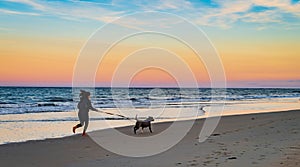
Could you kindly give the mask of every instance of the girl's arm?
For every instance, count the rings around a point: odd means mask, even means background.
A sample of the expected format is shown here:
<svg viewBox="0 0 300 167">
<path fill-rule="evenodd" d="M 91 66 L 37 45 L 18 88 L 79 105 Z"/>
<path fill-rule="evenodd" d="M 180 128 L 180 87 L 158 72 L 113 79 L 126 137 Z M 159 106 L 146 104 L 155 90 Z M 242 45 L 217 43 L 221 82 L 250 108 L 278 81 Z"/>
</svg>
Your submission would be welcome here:
<svg viewBox="0 0 300 167">
<path fill-rule="evenodd" d="M 90 106 L 88 108 L 93 111 L 99 111 L 97 109 L 92 106 L 91 102 L 90 101 L 88 105 Z"/>
</svg>

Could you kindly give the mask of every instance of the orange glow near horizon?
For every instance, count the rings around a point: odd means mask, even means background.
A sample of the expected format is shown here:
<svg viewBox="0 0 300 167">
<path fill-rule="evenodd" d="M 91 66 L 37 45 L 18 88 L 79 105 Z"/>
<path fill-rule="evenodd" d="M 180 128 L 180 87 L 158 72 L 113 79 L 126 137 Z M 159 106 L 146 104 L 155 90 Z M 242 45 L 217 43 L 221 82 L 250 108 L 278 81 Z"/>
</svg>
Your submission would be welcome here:
<svg viewBox="0 0 300 167">
<path fill-rule="evenodd" d="M 80 42 L 68 42 L 49 39 L 48 40 L 42 39 L 33 39 L 17 39 L 1 40 L 0 50 L 2 51 L 1 56 L 1 64 L 0 69 L 1 81 L 8 81 L 16 83 L 19 82 L 32 83 L 36 82 L 38 83 L 49 82 L 53 83 L 58 82 L 58 83 L 69 82 L 72 78 L 73 67 L 78 53 L 80 48 Z"/>
<path fill-rule="evenodd" d="M 34 39 L 17 38 L 15 39 L 0 39 L 1 60 L 0 73 L 2 83 L 48 83 L 52 84 L 59 83 L 66 83 L 67 86 L 72 82 L 73 70 L 76 59 L 85 40 L 80 41 L 66 40 L 61 41 L 52 39 Z M 300 70 L 299 66 L 300 58 L 298 54 L 300 51 L 296 44 L 287 43 L 267 44 L 263 45 L 259 44 L 228 43 L 226 44 L 216 41 L 215 45 L 221 57 L 228 82 L 235 81 L 256 81 L 299 80 L 300 76 Z M 134 45 L 134 39 L 122 45 L 117 46 L 104 58 L 97 73 L 96 82 L 109 84 L 114 71 L 119 63 L 123 59 L 134 51 L 141 48 L 147 44 L 147 39 L 144 44 Z M 163 39 L 166 41 L 160 41 L 160 44 L 181 57 L 189 66 L 195 75 L 198 82 L 209 82 L 209 78 L 204 64 L 189 50 L 185 47 L 173 42 L 168 41 L 168 39 Z M 169 83 L 173 84 L 173 81 L 159 71 L 155 70 L 146 72 L 134 79 L 132 82 L 142 85 L 148 84 L 150 80 L 157 84 L 166 85 Z M 164 61 L 168 64 L 168 60 L 156 60 L 159 61 Z M 151 56 L 147 59 L 152 59 Z"/>
<path fill-rule="evenodd" d="M 148 68 L 137 73 L 132 79 L 130 85 L 130 87 L 143 86 L 150 87 L 154 85 L 168 86 L 177 87 L 179 87 L 175 78 L 165 71 L 159 69 L 153 68 Z M 162 82 L 163 80 L 163 84 Z"/>
<path fill-rule="evenodd" d="M 238 44 L 237 43 L 231 44 L 233 43 L 218 45 L 217 46 L 222 59 L 228 81 L 254 81 L 259 80 L 263 81 L 270 80 L 299 80 L 300 76 L 300 70 L 299 65 L 300 59 L 299 52 L 300 54 L 300 49 L 295 43 L 289 42 L 283 43 L 282 41 L 279 43 L 270 42 L 268 43 L 261 43 L 251 44 L 242 42 Z"/>
<path fill-rule="evenodd" d="M 198 82 L 209 82 L 209 78 L 204 65 L 197 55 L 190 49 L 186 46 L 179 42 L 167 37 L 157 36 L 154 35 L 150 36 L 145 35 L 141 37 L 135 37 L 125 40 L 121 42 L 117 45 L 112 48 L 104 57 L 99 65 L 98 71 L 97 73 L 96 82 L 111 82 L 115 71 L 117 70 L 122 63 L 130 61 L 129 65 L 124 69 L 124 73 L 125 73 L 132 68 L 137 67 L 146 62 L 152 62 L 153 65 L 162 63 L 169 69 L 155 70 L 151 70 L 143 73 L 143 75 L 138 77 L 133 83 L 137 82 L 141 85 L 149 85 L 149 83 L 153 83 L 154 86 L 162 86 L 166 85 L 171 84 L 170 86 L 174 86 L 176 82 L 172 81 L 169 76 L 163 77 L 162 70 L 169 70 L 173 67 L 173 71 L 172 78 L 177 79 L 175 75 L 182 75 L 182 69 L 181 65 L 185 66 L 190 69 L 192 74 Z M 140 42 L 137 46 L 133 44 L 135 40 L 139 41 L 143 41 L 143 43 Z M 185 82 L 191 82 L 188 78 Z M 125 78 L 121 80 L 124 81 L 129 78 Z M 131 59 L 131 56 L 136 57 Z M 142 40 L 139 38 L 145 38 Z M 155 43 L 154 41 L 160 41 Z M 184 76 L 180 77 L 184 79 Z M 144 75 L 148 74 L 149 76 Z M 182 64 L 178 63 L 181 62 Z"/>
</svg>

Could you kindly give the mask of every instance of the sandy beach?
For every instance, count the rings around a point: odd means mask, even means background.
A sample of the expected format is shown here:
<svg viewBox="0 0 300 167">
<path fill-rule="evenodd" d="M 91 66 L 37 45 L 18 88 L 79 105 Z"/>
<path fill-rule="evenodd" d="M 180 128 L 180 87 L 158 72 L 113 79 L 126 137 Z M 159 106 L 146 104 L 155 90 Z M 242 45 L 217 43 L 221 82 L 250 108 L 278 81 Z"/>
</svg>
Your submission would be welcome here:
<svg viewBox="0 0 300 167">
<path fill-rule="evenodd" d="M 63 138 L 42 140 L 8 144 L 0 146 L 0 158 L 1 166 L 122 166 L 126 167 L 133 166 L 238 166 L 271 166 L 275 167 L 288 166 L 298 166 L 300 163 L 300 136 L 299 132 L 300 122 L 300 110 L 258 114 L 253 114 L 233 116 L 224 116 L 212 135 L 203 143 L 198 142 L 198 136 L 204 121 L 203 119 L 197 120 L 192 128 L 183 139 L 176 145 L 167 151 L 160 154 L 148 157 L 136 158 L 125 157 L 110 152 L 102 148 L 93 141 L 89 136 L 85 137 L 78 135 Z M 150 134 L 147 130 L 142 134 L 135 135 L 138 137 L 145 137 L 159 133 L 168 127 L 171 123 L 158 123 L 153 125 L 154 133 Z M 119 131 L 132 136 L 132 126 L 126 127 L 118 128 Z"/>
</svg>

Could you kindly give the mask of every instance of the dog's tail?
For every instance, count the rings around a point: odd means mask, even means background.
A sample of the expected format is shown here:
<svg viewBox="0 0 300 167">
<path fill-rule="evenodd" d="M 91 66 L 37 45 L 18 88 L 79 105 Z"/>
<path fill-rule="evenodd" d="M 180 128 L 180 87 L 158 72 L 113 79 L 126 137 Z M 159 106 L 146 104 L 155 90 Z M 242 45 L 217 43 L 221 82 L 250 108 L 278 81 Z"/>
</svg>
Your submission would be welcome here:
<svg viewBox="0 0 300 167">
<path fill-rule="evenodd" d="M 137 118 L 137 114 L 136 113 L 135 120 L 139 120 Z"/>
</svg>

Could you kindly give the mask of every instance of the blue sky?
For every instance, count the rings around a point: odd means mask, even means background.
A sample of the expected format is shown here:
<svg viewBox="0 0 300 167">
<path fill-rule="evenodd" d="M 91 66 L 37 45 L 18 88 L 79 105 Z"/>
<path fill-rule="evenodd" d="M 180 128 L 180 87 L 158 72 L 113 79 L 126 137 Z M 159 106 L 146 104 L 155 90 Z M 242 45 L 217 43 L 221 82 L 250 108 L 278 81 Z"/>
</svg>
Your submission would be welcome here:
<svg viewBox="0 0 300 167">
<path fill-rule="evenodd" d="M 205 30 L 209 35 L 233 29 L 238 32 L 242 26 L 243 31 L 259 31 L 263 30 L 272 31 L 265 33 L 269 34 L 273 31 L 284 31 L 286 30 L 294 32 L 299 31 L 300 27 L 300 4 L 299 0 L 276 0 L 272 1 L 266 0 L 244 0 L 240 1 L 224 0 L 193 0 L 189 1 L 183 0 L 154 0 L 150 1 L 138 0 L 129 1 L 123 0 L 104 0 L 100 1 L 92 0 L 53 0 L 49 1 L 39 0 L 4 0 L 0 2 L 0 33 L 5 34 L 15 33 L 23 35 L 31 35 L 36 36 L 48 34 L 52 32 L 57 35 L 72 37 L 85 38 L 100 26 L 125 15 L 143 11 L 157 11 L 173 13 L 185 18 L 196 24 Z M 68 31 L 72 27 L 73 31 Z"/>
<path fill-rule="evenodd" d="M 299 0 L 276 0 L 272 1 L 266 0 L 244 0 L 240 1 L 224 0 L 193 0 L 189 1 L 181 0 L 163 0 L 159 1 L 155 0 L 151 1 L 137 0 L 130 1 L 118 0 L 105 0 L 101 1 L 91 0 L 65 0 L 61 1 L 55 0 L 50 1 L 32 0 L 4 0 L 0 2 L 0 15 L 15 15 L 43 17 L 56 17 L 65 20 L 75 20 L 80 21 L 87 19 L 97 21 L 104 23 L 111 21 L 125 14 L 141 11 L 150 10 L 168 12 L 180 15 L 202 26 L 207 26 L 227 28 L 233 27 L 235 24 L 243 22 L 244 23 L 256 25 L 255 28 L 260 29 L 266 28 L 266 26 L 274 25 L 281 26 L 288 29 L 291 28 L 299 28 L 300 6 Z"/>
</svg>

